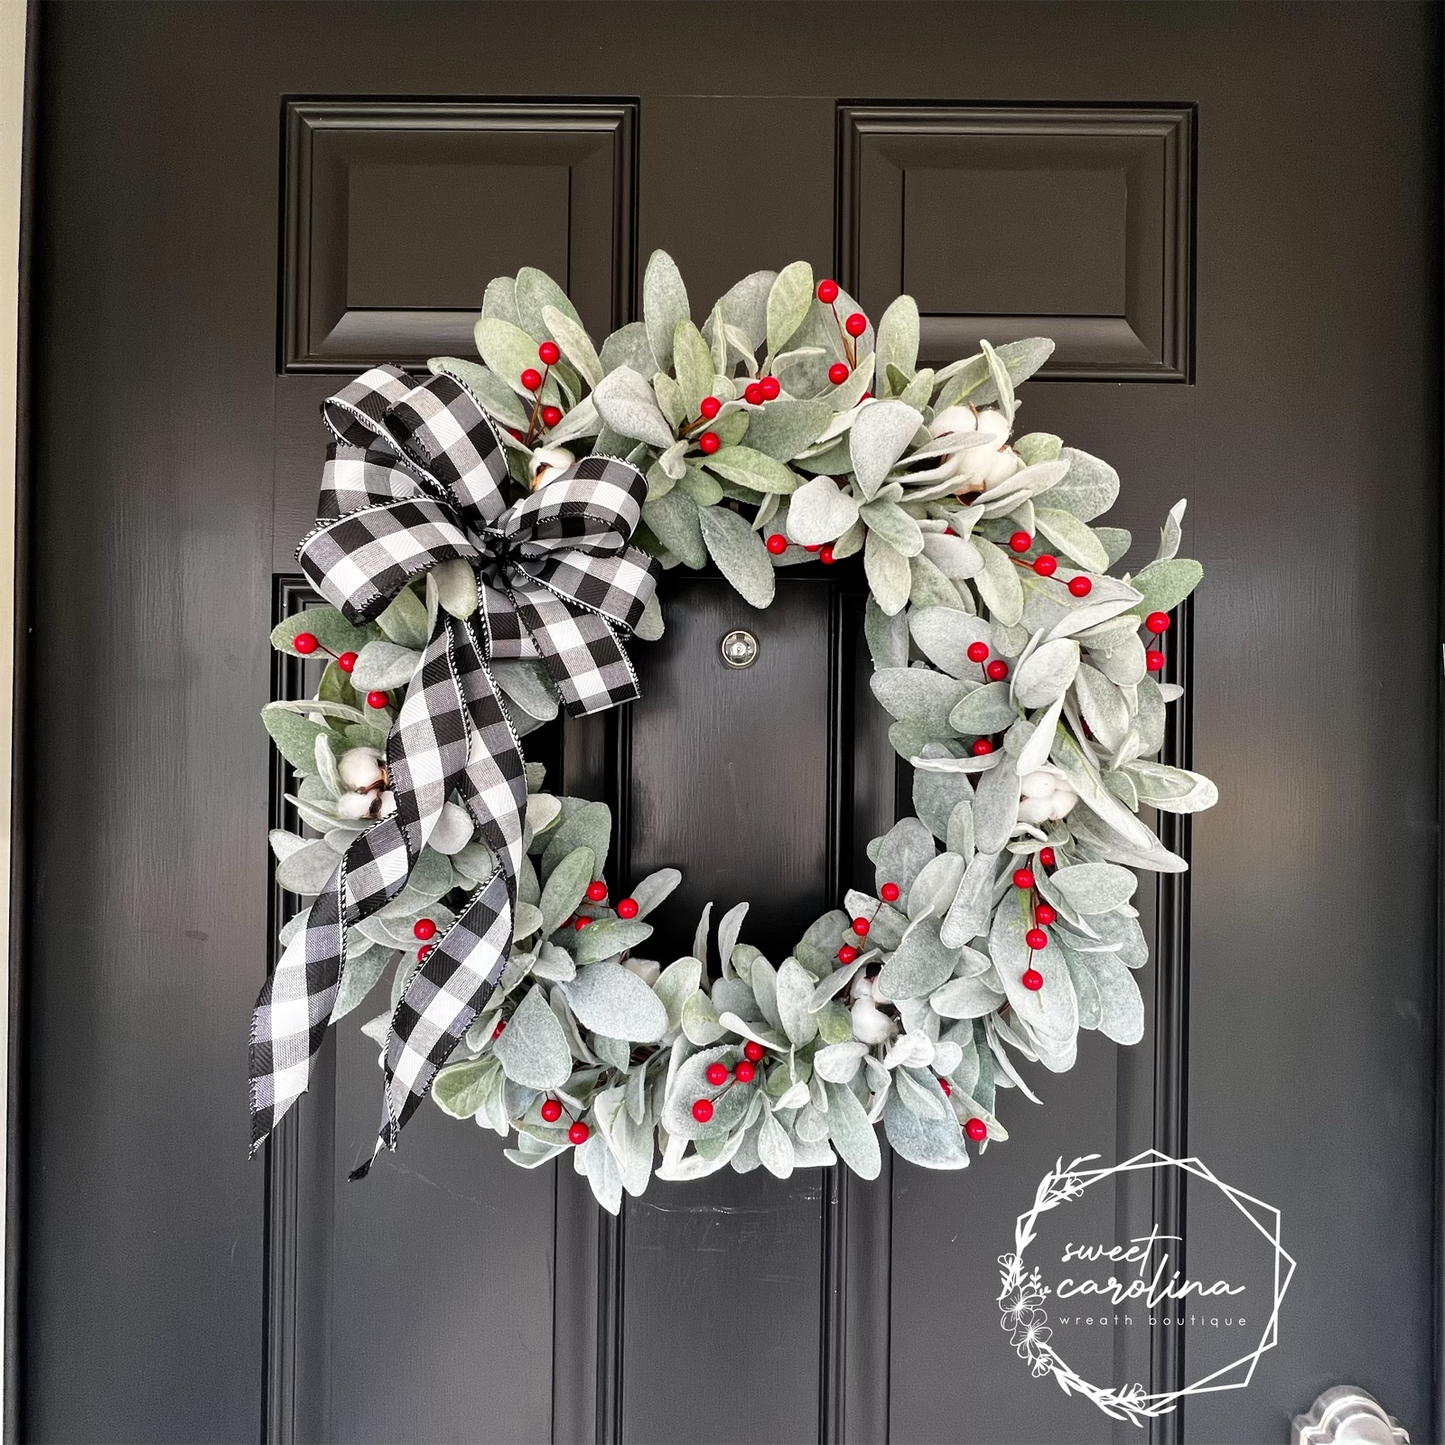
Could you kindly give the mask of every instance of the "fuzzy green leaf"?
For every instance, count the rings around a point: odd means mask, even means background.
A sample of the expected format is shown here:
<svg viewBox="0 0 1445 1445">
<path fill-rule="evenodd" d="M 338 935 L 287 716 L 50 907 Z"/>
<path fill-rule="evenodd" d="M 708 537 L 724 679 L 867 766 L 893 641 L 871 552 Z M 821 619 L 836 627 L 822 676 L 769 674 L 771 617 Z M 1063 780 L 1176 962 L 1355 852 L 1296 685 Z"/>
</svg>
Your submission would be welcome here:
<svg viewBox="0 0 1445 1445">
<path fill-rule="evenodd" d="M 702 509 L 699 518 L 702 536 L 708 552 L 726 579 L 750 605 L 763 610 L 771 604 L 775 589 L 775 573 L 762 539 L 739 514 L 728 508 L 719 506 Z"/>
</svg>

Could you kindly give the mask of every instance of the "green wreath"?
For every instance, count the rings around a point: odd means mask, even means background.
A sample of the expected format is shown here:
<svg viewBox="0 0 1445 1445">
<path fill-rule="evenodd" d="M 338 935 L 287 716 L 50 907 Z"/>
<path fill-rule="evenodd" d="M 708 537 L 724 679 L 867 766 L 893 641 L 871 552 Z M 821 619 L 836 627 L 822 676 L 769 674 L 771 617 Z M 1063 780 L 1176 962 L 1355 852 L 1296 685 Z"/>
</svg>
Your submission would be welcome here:
<svg viewBox="0 0 1445 1445">
<path fill-rule="evenodd" d="M 1014 436 L 1018 388 L 1054 349 L 1044 338 L 1009 343 L 936 370 L 918 366 L 919 310 L 901 295 L 874 326 L 849 297 L 802 262 L 740 280 L 696 326 L 677 265 L 657 251 L 645 271 L 643 317 L 594 346 L 565 293 L 533 268 L 490 282 L 475 333 L 481 362 L 441 357 L 429 365 L 464 382 L 502 428 L 517 489 L 539 488 L 587 451 L 627 458 L 648 478 L 638 543 L 668 567 L 714 564 L 749 604 L 769 606 L 777 567 L 862 556 L 870 592 L 865 629 L 893 747 L 912 764 L 914 813 L 868 846 L 876 877 L 814 922 L 779 963 L 741 937 L 747 904 L 699 921 L 690 955 L 664 965 L 643 957 L 652 915 L 682 878 L 671 868 L 638 880 L 609 904 L 610 811 L 603 803 L 547 794 L 540 766 L 528 763 L 527 856 L 519 884 L 515 951 L 486 1007 L 433 1083 L 440 1109 L 517 1139 L 507 1158 L 533 1168 L 567 1152 L 610 1212 L 660 1178 L 845 1164 L 867 1179 L 880 1172 L 879 1120 L 897 1154 L 924 1167 L 952 1169 L 1007 1133 L 995 1114 L 997 1089 L 1014 1087 L 1037 1102 L 1015 1061 L 1070 1069 L 1081 1027 L 1128 1045 L 1142 1037 L 1145 1010 L 1132 972 L 1147 961 L 1131 870 L 1182 871 L 1186 866 L 1136 815 L 1144 807 L 1188 814 L 1216 801 L 1209 779 L 1156 761 L 1179 686 L 1156 681 L 1171 613 L 1201 580 L 1199 563 L 1178 558 L 1184 502 L 1169 512 L 1155 559 L 1132 576 L 1108 575 L 1132 544 L 1127 530 L 1092 525 L 1114 502 L 1120 482 L 1110 466 L 1044 432 Z M 300 781 L 290 800 L 316 837 L 273 831 L 279 886 L 304 897 L 321 890 L 348 844 L 389 806 L 380 737 L 364 738 L 350 719 L 360 691 L 404 685 L 427 637 L 420 589 L 404 589 L 374 626 L 356 629 L 331 607 L 311 608 L 274 629 L 273 647 L 301 656 L 330 653 L 310 712 L 272 703 L 262 717 Z M 393 1008 L 427 943 L 494 866 L 466 811 L 452 803 L 395 902 L 350 929 L 336 1020 L 358 1007 L 389 971 Z M 557 716 L 558 698 L 538 663 L 495 663 L 519 736 Z M 636 635 L 658 638 L 664 623 L 654 601 Z M 391 1009 L 362 1026 L 382 1044 Z"/>
</svg>

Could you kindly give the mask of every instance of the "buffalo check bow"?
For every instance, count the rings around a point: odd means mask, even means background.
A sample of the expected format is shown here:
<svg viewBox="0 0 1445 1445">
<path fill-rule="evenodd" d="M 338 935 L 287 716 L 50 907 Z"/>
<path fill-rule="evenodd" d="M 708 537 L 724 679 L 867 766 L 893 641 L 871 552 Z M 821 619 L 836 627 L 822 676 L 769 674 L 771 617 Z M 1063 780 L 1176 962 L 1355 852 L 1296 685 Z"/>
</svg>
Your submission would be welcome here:
<svg viewBox="0 0 1445 1445">
<path fill-rule="evenodd" d="M 453 790 L 469 810 L 497 865 L 414 972 L 393 1014 L 384 1055 L 385 1105 L 376 1148 L 396 1148 L 397 1136 L 496 984 L 511 950 L 527 791 L 521 749 L 487 663 L 496 658 L 539 658 L 573 716 L 597 712 L 638 697 L 637 678 L 618 636 L 635 628 L 656 586 L 658 564 L 630 545 L 647 487 L 636 468 L 612 458 L 590 455 L 514 506 L 506 503 L 508 475 L 502 441 L 473 395 L 453 378 L 439 375 L 416 387 L 402 371 L 386 365 L 367 372 L 325 403 L 322 415 L 335 437 L 324 469 L 316 527 L 298 550 L 303 569 L 321 593 L 356 625 L 374 619 L 409 580 L 443 562 L 464 559 L 476 572 L 480 606 L 467 621 L 436 608 L 431 633 L 387 742 L 387 769 L 397 809 L 353 842 L 264 985 L 253 1015 L 249 1052 L 253 1153 L 307 1086 L 311 1065 L 331 1017 L 344 968 L 346 930 L 400 895 Z"/>
</svg>

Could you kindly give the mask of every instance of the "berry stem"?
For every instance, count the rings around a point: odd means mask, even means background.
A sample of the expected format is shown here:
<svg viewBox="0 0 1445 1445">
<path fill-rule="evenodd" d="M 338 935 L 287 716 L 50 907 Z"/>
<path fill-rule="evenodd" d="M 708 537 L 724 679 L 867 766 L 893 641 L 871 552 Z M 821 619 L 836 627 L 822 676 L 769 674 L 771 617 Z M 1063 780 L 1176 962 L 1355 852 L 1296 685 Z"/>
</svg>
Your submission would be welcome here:
<svg viewBox="0 0 1445 1445">
<path fill-rule="evenodd" d="M 830 306 L 842 343 L 847 361 L 851 370 L 856 368 L 856 353 L 854 345 L 838 315 L 836 298 L 830 305 Z"/>
<path fill-rule="evenodd" d="M 537 423 L 540 417 L 543 395 L 550 372 L 550 364 L 544 363 L 542 381 L 534 394 L 531 412 L 529 416 L 526 434 L 523 439 L 524 445 L 531 446 L 538 434 Z"/>
</svg>

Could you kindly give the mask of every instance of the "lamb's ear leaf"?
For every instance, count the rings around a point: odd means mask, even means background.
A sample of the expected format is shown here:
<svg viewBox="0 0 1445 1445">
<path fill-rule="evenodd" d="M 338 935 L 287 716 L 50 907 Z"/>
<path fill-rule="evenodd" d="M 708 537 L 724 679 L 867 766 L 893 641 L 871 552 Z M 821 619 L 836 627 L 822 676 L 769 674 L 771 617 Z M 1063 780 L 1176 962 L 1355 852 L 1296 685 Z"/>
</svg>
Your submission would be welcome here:
<svg viewBox="0 0 1445 1445">
<path fill-rule="evenodd" d="M 647 337 L 660 368 L 669 369 L 672 364 L 675 332 L 678 322 L 690 318 L 690 310 L 686 288 L 675 261 L 665 251 L 655 250 L 649 259 L 643 282 L 643 311 Z"/>
<path fill-rule="evenodd" d="M 785 267 L 775 278 L 769 290 L 766 306 L 767 345 L 769 354 L 776 356 L 794 335 L 808 314 L 813 296 L 813 279 L 811 267 L 806 261 L 796 261 Z"/>
</svg>

